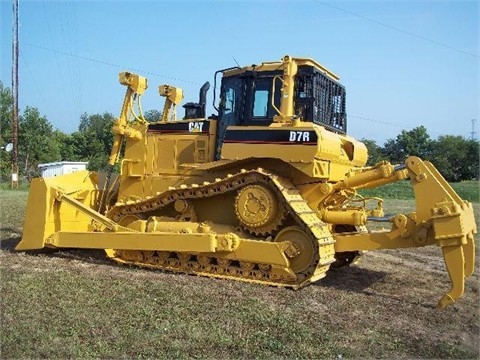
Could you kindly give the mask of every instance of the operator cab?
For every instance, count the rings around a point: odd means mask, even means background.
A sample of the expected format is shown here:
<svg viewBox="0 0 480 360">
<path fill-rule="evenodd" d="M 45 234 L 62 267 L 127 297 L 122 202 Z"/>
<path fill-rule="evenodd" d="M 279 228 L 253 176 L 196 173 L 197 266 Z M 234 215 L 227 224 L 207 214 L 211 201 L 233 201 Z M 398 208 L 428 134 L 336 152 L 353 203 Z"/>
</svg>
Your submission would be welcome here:
<svg viewBox="0 0 480 360">
<path fill-rule="evenodd" d="M 274 115 L 277 114 L 271 101 L 273 89 L 272 88 L 273 79 L 275 75 L 281 75 L 283 71 L 246 71 L 239 74 L 229 76 L 225 74 L 222 80 L 220 96 L 219 113 L 219 122 L 225 126 L 246 126 L 251 125 L 264 126 L 272 123 Z M 281 87 L 281 83 L 277 80 L 274 93 L 274 103 L 277 109 L 280 105 Z"/>
<path fill-rule="evenodd" d="M 279 112 L 275 109 L 280 109 L 282 94 L 282 80 L 280 79 L 283 74 L 282 63 L 264 63 L 260 65 L 243 68 L 233 68 L 217 71 L 223 73 L 220 92 L 220 100 L 218 109 L 220 130 L 229 126 L 267 126 L 274 122 L 274 118 Z M 294 82 L 294 116 L 305 122 L 312 122 L 336 133 L 346 134 L 346 120 L 345 103 L 346 99 L 345 88 L 337 81 L 320 69 L 312 65 L 299 65 Z M 274 64 L 278 64 L 277 70 L 271 70 Z"/>
</svg>

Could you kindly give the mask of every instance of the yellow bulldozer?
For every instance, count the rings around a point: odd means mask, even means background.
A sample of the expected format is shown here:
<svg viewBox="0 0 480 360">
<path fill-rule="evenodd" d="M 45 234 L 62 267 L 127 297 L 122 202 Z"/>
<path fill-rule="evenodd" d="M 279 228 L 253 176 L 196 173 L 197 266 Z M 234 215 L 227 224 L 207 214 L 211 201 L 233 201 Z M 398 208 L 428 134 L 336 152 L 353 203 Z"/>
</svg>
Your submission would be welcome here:
<svg viewBox="0 0 480 360">
<path fill-rule="evenodd" d="M 147 87 L 146 78 L 127 72 L 120 73 L 119 80 L 127 89 L 120 115 L 113 127 L 114 139 L 109 160 L 110 170 L 105 173 L 83 171 L 58 177 L 33 179 L 31 185 L 22 240 L 15 250 L 50 248 L 79 248 L 104 249 L 108 257 L 118 262 L 157 269 L 299 289 L 324 277 L 329 269 L 354 263 L 364 251 L 437 245 L 441 247 L 452 288 L 437 302 L 440 309 L 456 301 L 464 292 L 465 280 L 474 270 L 476 224 L 472 204 L 460 198 L 430 162 L 414 157 L 407 158 L 404 164 L 393 165 L 385 161 L 367 167 L 367 150 L 364 144 L 346 134 L 345 90 L 334 73 L 312 59 L 284 56 L 282 60 L 244 67 L 235 67 L 217 71 L 214 77 L 213 102 L 218 114 L 206 117 L 206 99 L 209 83 L 201 87 L 199 103 L 186 103 L 184 119 L 176 120 L 176 107 L 183 99 L 183 90 L 169 85 L 161 85 L 158 93 L 166 98 L 161 118 L 156 122 L 146 122 L 142 114 L 140 99 Z M 381 200 L 362 197 L 357 191 L 409 179 L 414 190 L 416 209 L 413 213 L 385 216 Z M 379 219 L 389 222 L 388 229 L 374 231 L 366 228 L 370 221 Z M 111 168 L 119 162 L 120 172 L 115 175 Z M 221 77 L 218 100 L 216 92 L 219 73 Z"/>
</svg>

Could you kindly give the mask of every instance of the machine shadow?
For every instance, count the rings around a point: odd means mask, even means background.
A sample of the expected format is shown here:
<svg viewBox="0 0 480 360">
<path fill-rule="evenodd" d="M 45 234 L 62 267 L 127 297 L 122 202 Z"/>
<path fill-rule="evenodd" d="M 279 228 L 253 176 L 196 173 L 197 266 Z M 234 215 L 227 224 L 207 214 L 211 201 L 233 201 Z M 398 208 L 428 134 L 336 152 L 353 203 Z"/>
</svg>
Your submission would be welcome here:
<svg viewBox="0 0 480 360">
<path fill-rule="evenodd" d="M 376 271 L 355 266 L 348 266 L 337 269 L 332 269 L 328 271 L 327 276 L 314 284 L 314 286 L 329 287 L 341 290 L 345 290 L 351 292 L 360 293 L 365 292 L 365 290 L 373 285 L 373 284 L 383 280 L 387 276 L 387 272 Z"/>
<path fill-rule="evenodd" d="M 4 227 L 0 228 L 0 249 L 5 251 L 14 252 L 14 249 L 16 245 L 20 242 L 22 234 L 20 230 L 16 228 L 12 227 Z"/>
<path fill-rule="evenodd" d="M 311 285 L 322 287 L 333 288 L 337 290 L 341 290 L 356 293 L 360 293 L 367 296 L 373 296 L 382 298 L 387 301 L 391 301 L 403 304 L 418 306 L 428 309 L 434 309 L 435 307 L 434 303 L 424 302 L 419 302 L 411 299 L 401 294 L 399 295 L 384 293 L 376 291 L 373 287 L 376 283 L 381 282 L 388 274 L 387 272 L 377 271 L 355 266 L 348 266 L 337 269 L 333 269 L 328 272 L 326 277 Z"/>
<path fill-rule="evenodd" d="M 91 249 L 58 249 L 45 248 L 37 250 L 30 250 L 24 251 L 24 253 L 33 256 L 40 256 L 53 257 L 74 260 L 78 260 L 97 264 L 101 263 L 111 265 L 116 265 L 116 263 L 109 260 L 103 250 Z M 1 239 L 0 242 L 0 250 L 14 253 L 16 245 L 21 241 L 22 233 L 19 229 L 10 227 L 0 228 Z"/>
</svg>

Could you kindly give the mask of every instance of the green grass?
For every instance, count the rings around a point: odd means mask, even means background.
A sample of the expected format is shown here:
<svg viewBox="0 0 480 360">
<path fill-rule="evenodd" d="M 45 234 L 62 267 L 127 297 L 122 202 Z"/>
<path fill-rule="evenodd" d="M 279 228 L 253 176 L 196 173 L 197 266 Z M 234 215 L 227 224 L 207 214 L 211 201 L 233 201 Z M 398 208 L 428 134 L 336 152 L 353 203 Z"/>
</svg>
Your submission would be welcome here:
<svg viewBox="0 0 480 360">
<path fill-rule="evenodd" d="M 11 183 L 1 182 L 0 183 L 0 193 L 1 191 L 10 190 L 16 191 L 18 190 L 23 191 L 27 191 L 29 188 L 29 183 L 23 182 L 18 185 L 18 189 L 12 189 L 12 187 Z"/>
<path fill-rule="evenodd" d="M 457 338 L 436 338 L 427 334 L 419 340 L 422 332 L 437 331 L 436 327 L 447 328 L 452 317 L 465 317 L 462 304 L 443 314 L 420 303 L 416 305 L 381 298 L 382 306 L 369 296 L 339 288 L 312 286 L 300 292 L 178 275 L 160 274 L 147 271 L 96 265 L 103 268 L 101 272 L 52 266 L 47 262 L 34 267 L 10 268 L 2 267 L 2 313 L 1 352 L 2 358 L 198 358 L 339 358 L 372 357 L 387 358 L 398 356 L 428 358 L 472 358 L 479 354 L 460 345 Z M 469 322 L 462 324 L 464 331 L 468 331 Z"/>
<path fill-rule="evenodd" d="M 24 214 L 26 206 L 26 201 L 28 196 L 28 192 L 24 190 L 10 190 L 0 189 L 0 234 L 10 230 L 7 229 L 17 229 L 22 226 Z"/>
<path fill-rule="evenodd" d="M 360 193 L 363 196 L 369 196 L 393 199 L 414 199 L 414 193 L 410 181 L 405 180 L 386 185 L 378 188 L 361 190 Z M 480 190 L 480 181 L 463 181 L 458 183 L 450 183 L 452 187 L 462 199 L 474 202 L 479 202 Z"/>
<path fill-rule="evenodd" d="M 135 283 L 124 279 L 104 278 L 97 279 L 84 275 L 61 271 L 56 274 L 35 274 L 7 272 L 8 280 L 2 287 L 3 299 L 12 305 L 4 315 L 4 323 L 11 330 L 2 337 L 4 355 L 14 355 L 20 357 L 105 357 L 123 358 L 154 357 L 168 358 L 193 357 L 237 358 L 239 354 L 249 358 L 258 357 L 293 356 L 298 353 L 297 345 L 302 341 L 310 345 L 303 345 L 303 357 L 313 357 L 318 354 L 317 346 L 332 340 L 327 328 L 315 333 L 301 324 L 295 314 L 272 308 L 256 298 L 229 297 L 227 292 L 213 296 L 206 290 L 195 287 L 195 294 L 181 286 L 150 281 Z M 336 357 L 338 351 L 347 350 L 329 345 L 321 352 L 327 357 Z M 20 291 L 7 291 L 14 286 L 20 287 Z M 227 296 L 222 302 L 217 302 L 219 296 Z M 28 332 L 28 342 L 22 339 Z M 14 300 L 21 298 L 23 303 Z"/>
<path fill-rule="evenodd" d="M 480 182 L 473 180 L 471 181 L 464 181 L 456 183 L 451 184 L 453 188 L 461 198 L 469 201 L 476 202 L 480 202 Z"/>
<path fill-rule="evenodd" d="M 437 247 L 367 253 L 358 265 L 337 270 L 318 283 L 297 291 L 127 267 L 107 261 L 101 251 L 76 250 L 36 253 L 16 253 L 11 250 L 19 240 L 27 195 L 24 191 L 0 191 L 0 205 L 2 220 L 0 263 L 0 359 L 38 358 L 162 358 L 264 359 L 317 358 L 435 358 L 470 359 L 479 358 L 479 315 L 478 311 L 479 277 L 477 273 L 467 281 L 465 295 L 454 305 L 440 312 L 432 307 L 448 286 L 448 278 Z M 412 206 L 411 200 L 387 200 L 386 205 L 400 212 Z M 480 206 L 475 204 L 477 215 Z"/>
</svg>

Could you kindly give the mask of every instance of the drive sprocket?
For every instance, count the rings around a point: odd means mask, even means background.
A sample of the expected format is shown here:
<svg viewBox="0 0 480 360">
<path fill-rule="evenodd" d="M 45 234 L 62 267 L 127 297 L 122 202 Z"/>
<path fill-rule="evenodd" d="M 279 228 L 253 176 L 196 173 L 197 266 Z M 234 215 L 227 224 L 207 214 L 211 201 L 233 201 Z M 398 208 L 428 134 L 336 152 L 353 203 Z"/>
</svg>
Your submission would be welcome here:
<svg viewBox="0 0 480 360">
<path fill-rule="evenodd" d="M 239 189 L 235 201 L 235 212 L 242 228 L 253 235 L 262 236 L 272 235 L 278 229 L 285 219 L 287 214 L 285 208 L 277 198 L 275 192 L 270 189 L 264 184 L 251 184 Z"/>
</svg>

